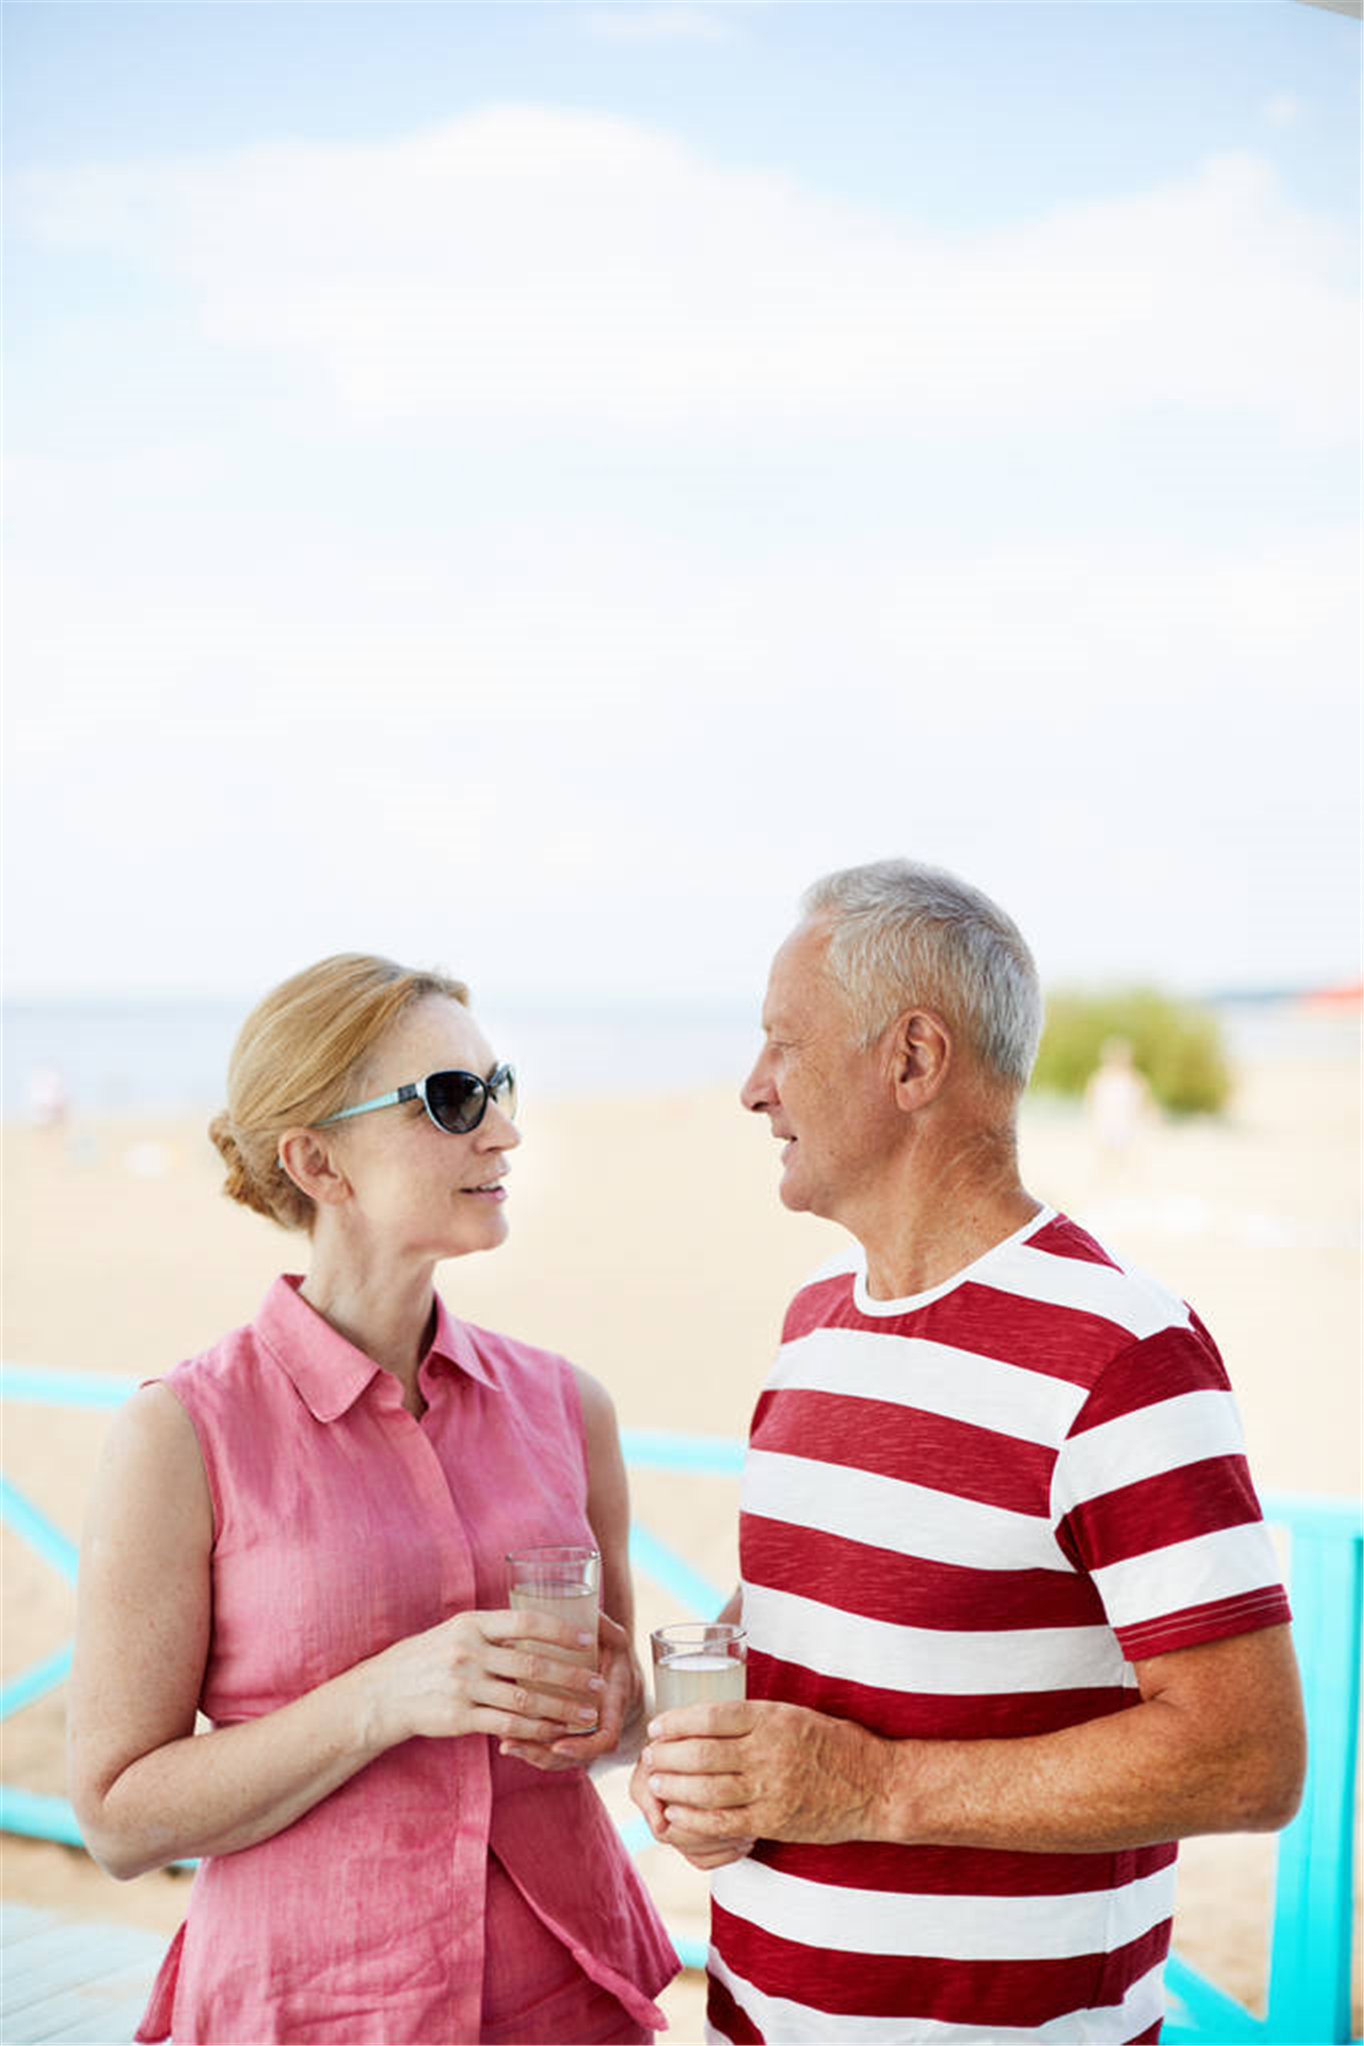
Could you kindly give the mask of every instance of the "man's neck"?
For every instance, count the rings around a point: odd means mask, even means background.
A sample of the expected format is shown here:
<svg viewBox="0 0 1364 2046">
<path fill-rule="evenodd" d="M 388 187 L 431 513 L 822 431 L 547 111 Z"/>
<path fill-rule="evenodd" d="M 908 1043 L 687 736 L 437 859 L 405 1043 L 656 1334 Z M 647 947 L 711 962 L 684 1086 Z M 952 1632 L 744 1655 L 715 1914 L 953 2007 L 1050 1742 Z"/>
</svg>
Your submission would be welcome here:
<svg viewBox="0 0 1364 2046">
<path fill-rule="evenodd" d="M 1012 1134 L 975 1132 L 960 1138 L 946 1154 L 910 1159 L 890 1198 L 878 1202 L 875 1214 L 860 1217 L 854 1230 L 866 1252 L 867 1291 L 874 1300 L 904 1299 L 941 1286 L 1041 1213 L 1041 1205 L 1020 1183 Z"/>
</svg>

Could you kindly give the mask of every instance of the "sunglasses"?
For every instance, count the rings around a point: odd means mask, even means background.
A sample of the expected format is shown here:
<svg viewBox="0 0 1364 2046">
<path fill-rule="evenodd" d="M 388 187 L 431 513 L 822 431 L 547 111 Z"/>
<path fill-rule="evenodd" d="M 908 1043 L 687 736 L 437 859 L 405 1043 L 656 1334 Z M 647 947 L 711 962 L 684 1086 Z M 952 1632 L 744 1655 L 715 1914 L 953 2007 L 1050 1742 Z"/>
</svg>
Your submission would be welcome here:
<svg viewBox="0 0 1364 2046">
<path fill-rule="evenodd" d="M 499 1064 L 487 1079 L 475 1073 L 458 1069 L 433 1072 L 424 1078 L 326 1117 L 315 1127 L 324 1127 L 364 1113 L 413 1100 L 420 1100 L 429 1119 L 440 1129 L 451 1134 L 467 1134 L 481 1125 L 490 1099 L 510 1118 L 515 1117 L 517 1101 L 515 1069 L 508 1064 Z"/>
</svg>

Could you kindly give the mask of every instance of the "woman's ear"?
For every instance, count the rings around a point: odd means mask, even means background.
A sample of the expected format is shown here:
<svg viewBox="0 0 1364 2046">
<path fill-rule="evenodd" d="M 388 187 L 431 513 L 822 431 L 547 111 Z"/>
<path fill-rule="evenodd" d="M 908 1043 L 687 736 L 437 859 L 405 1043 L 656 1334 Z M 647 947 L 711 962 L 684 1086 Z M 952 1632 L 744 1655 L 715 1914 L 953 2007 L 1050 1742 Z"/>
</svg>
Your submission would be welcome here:
<svg viewBox="0 0 1364 2046">
<path fill-rule="evenodd" d="M 335 1154 L 334 1146 L 315 1129 L 303 1126 L 284 1131 L 279 1141 L 278 1152 L 279 1163 L 297 1187 L 317 1204 L 335 1206 L 351 1196 L 352 1187 Z"/>
</svg>

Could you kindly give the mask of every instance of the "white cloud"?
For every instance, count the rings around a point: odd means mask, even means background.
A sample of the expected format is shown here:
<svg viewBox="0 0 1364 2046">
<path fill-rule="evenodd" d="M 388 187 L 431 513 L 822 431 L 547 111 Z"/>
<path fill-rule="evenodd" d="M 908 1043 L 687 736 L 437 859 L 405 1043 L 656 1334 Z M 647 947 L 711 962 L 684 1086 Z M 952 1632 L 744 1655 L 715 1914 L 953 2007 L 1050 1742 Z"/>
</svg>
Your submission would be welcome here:
<svg viewBox="0 0 1364 2046">
<path fill-rule="evenodd" d="M 1059 538 L 1045 474 L 1100 426 L 1121 447 L 1124 420 L 1255 413 L 1258 448 L 1348 439 L 1355 388 L 1353 249 L 1284 199 L 1264 164 L 1227 157 L 1159 190 L 1060 209 L 1005 232 L 952 234 L 823 199 L 789 177 L 722 167 L 638 123 L 507 108 L 369 149 L 295 146 L 11 180 L 10 202 L 41 236 L 102 250 L 184 288 L 211 346 L 172 339 L 213 381 L 190 440 L 19 459 L 8 490 L 7 645 L 11 969 L 23 985 L 100 985 L 265 983 L 301 958 L 354 942 L 443 957 L 498 986 L 748 988 L 801 883 L 825 867 L 902 848 L 962 867 L 1019 911 L 1051 971 L 1142 965 L 1198 983 L 1347 969 L 1352 930 L 1357 547 L 1336 527 L 1289 540 L 1292 488 L 1261 543 L 1198 544 L 1126 505 L 1120 471 L 1095 500 L 1093 528 Z M 969 439 L 984 479 L 1001 432 L 1037 467 L 1040 517 L 933 531 L 923 512 Z M 277 460 L 257 408 L 240 463 L 228 452 L 236 350 L 268 363 L 286 451 Z M 294 440 L 282 359 L 342 401 Z M 72 355 L 108 373 L 97 295 L 90 295 Z M 514 437 L 528 487 L 482 502 Z M 790 508 L 772 442 L 809 468 Z M 865 479 L 881 492 L 845 530 L 839 513 Z M 704 458 L 652 464 L 651 434 Z M 355 503 L 333 520 L 325 491 L 342 475 Z M 842 443 L 831 489 L 820 482 L 827 443 Z M 429 493 L 414 516 L 398 474 Z"/>
<path fill-rule="evenodd" d="M 435 559 L 414 559 L 401 586 L 357 557 L 259 567 L 252 577 L 85 571 L 76 601 L 60 569 L 11 568 L 7 653 L 11 862 L 9 957 L 17 984 L 126 984 L 177 976 L 185 986 L 220 986 L 225 966 L 260 985 L 300 958 L 355 941 L 469 961 L 481 984 L 609 990 L 742 990 L 804 881 L 823 868 L 900 849 L 972 872 L 1023 916 L 1050 973 L 1151 970 L 1196 985 L 1349 971 L 1353 921 L 1357 549 L 1345 531 L 1238 553 L 1100 538 L 919 556 L 886 548 L 715 564 L 624 529 L 505 561 L 476 551 L 452 582 Z"/>
<path fill-rule="evenodd" d="M 1064 206 L 1007 231 L 951 234 L 821 196 L 786 175 L 717 165 L 664 133 L 624 119 L 505 106 L 406 139 L 365 147 L 279 145 L 149 165 L 48 172 L 14 180 L 13 203 L 37 233 L 153 261 L 190 286 L 210 340 L 288 358 L 330 383 L 346 414 L 366 422 L 409 420 L 526 432 L 599 428 L 711 435 L 885 429 L 989 436 L 1003 426 L 1076 427 L 1172 406 L 1262 414 L 1299 438 L 1346 441 L 1355 429 L 1358 325 L 1350 237 L 1289 205 L 1266 164 L 1250 156 L 1215 157 L 1186 179 L 1130 196 Z"/>
<path fill-rule="evenodd" d="M 1038 723 L 1189 711 L 1233 719 L 1247 703 L 1292 703 L 1300 717 L 1349 699 L 1355 679 L 1357 543 L 1345 530 L 1238 551 L 1103 537 L 920 552 L 891 537 L 842 551 L 786 541 L 778 557 L 717 560 L 622 523 L 561 539 L 527 534 L 509 559 L 500 534 L 463 549 L 458 564 L 417 553 L 400 569 L 337 551 L 220 574 L 205 566 L 169 579 L 154 556 L 143 567 L 82 565 L 77 603 L 67 566 L 12 558 L 8 570 L 6 649 L 10 717 L 25 725 L 223 722 L 237 733 L 291 718 L 341 732 L 345 748 L 377 712 L 412 732 L 450 721 L 468 745 L 498 752 L 516 732 L 557 731 L 571 753 L 577 733 L 608 725 L 627 735 L 660 706 L 698 720 L 725 715 L 790 721 L 794 704 L 822 705 L 833 690 L 849 716 L 899 699 L 934 737 L 959 730 L 965 704 L 980 717 L 1025 710 Z"/>
</svg>

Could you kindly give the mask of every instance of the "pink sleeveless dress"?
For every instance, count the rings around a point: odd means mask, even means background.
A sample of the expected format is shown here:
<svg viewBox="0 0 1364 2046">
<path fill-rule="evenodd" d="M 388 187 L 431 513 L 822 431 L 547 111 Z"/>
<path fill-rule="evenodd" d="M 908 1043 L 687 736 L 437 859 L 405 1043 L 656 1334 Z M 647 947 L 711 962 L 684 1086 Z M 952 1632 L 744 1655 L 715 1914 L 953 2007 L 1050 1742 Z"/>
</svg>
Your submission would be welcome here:
<svg viewBox="0 0 1364 2046">
<path fill-rule="evenodd" d="M 268 1713 L 396 1640 L 466 1609 L 506 1607 L 504 1552 L 534 1543 L 587 1542 L 585 1445 L 575 1377 L 562 1358 L 458 1322 L 438 1304 L 436 1334 L 419 1372 L 427 1409 L 420 1422 L 403 1408 L 398 1384 L 298 1298 L 298 1279 L 277 1280 L 254 1323 L 177 1368 L 164 1380 L 190 1415 L 203 1457 L 214 1511 L 213 1624 L 200 1708 L 218 1726 Z M 501 1755 L 487 1735 L 411 1739 L 385 1752 L 280 1834 L 251 1848 L 202 1861 L 186 1918 L 165 1958 L 137 2039 L 188 2042 L 465 2042 L 483 2037 L 487 1901 L 502 1950 L 486 1955 L 488 1981 L 516 1985 L 519 1938 L 532 1976 L 560 1942 L 569 1976 L 580 1969 L 596 2015 L 616 2009 L 623 2026 L 583 2036 L 635 2037 L 666 2024 L 652 1999 L 679 1967 L 670 1943 L 585 1771 L 546 1773 Z"/>
</svg>

